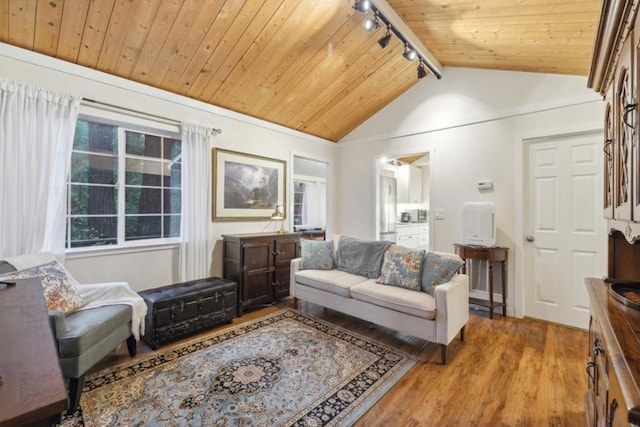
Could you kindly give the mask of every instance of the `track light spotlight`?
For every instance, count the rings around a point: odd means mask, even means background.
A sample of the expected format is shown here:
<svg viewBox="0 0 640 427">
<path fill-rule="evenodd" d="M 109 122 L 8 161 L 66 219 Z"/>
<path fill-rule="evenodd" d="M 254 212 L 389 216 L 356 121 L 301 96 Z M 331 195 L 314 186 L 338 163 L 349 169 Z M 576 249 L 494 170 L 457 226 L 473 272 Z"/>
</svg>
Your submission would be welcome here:
<svg viewBox="0 0 640 427">
<path fill-rule="evenodd" d="M 371 18 L 369 17 L 365 19 L 364 23 L 364 27 L 365 31 L 370 32 L 376 30 L 379 26 L 379 24 L 377 18 Z"/>
<path fill-rule="evenodd" d="M 356 0 L 355 2 L 354 9 L 360 12 L 366 12 L 370 9 L 371 5 L 370 1 L 368 0 Z"/>
<path fill-rule="evenodd" d="M 407 60 L 412 61 L 416 59 L 417 58 L 417 54 L 415 50 L 411 48 L 410 48 L 408 44 L 405 44 L 405 49 L 403 55 Z"/>
<path fill-rule="evenodd" d="M 390 41 L 392 35 L 390 29 L 390 28 L 388 25 L 386 35 L 379 39 L 378 43 L 382 48 L 386 48 L 388 45 Z"/>
<path fill-rule="evenodd" d="M 423 78 L 427 75 L 426 71 L 422 62 L 419 63 L 417 70 L 417 75 L 418 79 L 422 79 Z"/>
<path fill-rule="evenodd" d="M 417 69 L 417 74 L 419 80 L 432 73 L 436 78 L 440 79 L 442 75 L 442 66 L 423 45 L 421 41 L 403 24 L 402 18 L 395 13 L 386 2 L 379 0 L 347 0 L 348 2 L 353 1 L 353 10 L 364 14 L 362 23 L 364 28 L 367 32 L 377 31 L 382 24 L 386 27 L 385 35 L 376 41 L 382 49 L 387 48 L 391 41 L 392 36 L 396 36 L 404 47 L 403 55 L 405 59 L 411 62 L 418 60 Z M 402 29 L 409 31 L 407 36 L 402 33 Z"/>
</svg>

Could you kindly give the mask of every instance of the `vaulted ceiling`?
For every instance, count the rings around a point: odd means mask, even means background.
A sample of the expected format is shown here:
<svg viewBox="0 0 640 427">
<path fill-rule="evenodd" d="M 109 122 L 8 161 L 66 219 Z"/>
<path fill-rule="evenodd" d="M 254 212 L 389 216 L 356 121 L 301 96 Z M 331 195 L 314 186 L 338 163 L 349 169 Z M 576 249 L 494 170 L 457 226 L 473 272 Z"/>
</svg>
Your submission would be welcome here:
<svg viewBox="0 0 640 427">
<path fill-rule="evenodd" d="M 395 36 L 385 50 L 376 43 L 385 33 L 383 26 L 372 32 L 365 32 L 362 25 L 366 15 L 354 10 L 351 0 L 0 0 L 0 41 L 23 48 L 186 96 L 330 140 L 337 141 L 418 82 L 417 63 L 404 60 L 402 44 Z M 587 76 L 602 0 L 387 0 L 389 4 L 442 65 L 449 66 L 550 73 Z"/>
</svg>

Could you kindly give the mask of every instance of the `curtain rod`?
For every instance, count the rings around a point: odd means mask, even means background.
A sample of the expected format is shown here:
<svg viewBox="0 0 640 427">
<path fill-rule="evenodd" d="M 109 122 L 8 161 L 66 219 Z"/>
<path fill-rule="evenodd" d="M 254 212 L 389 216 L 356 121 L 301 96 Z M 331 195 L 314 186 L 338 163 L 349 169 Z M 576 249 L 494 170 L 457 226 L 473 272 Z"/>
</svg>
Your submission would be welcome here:
<svg viewBox="0 0 640 427">
<path fill-rule="evenodd" d="M 176 125 L 180 126 L 182 123 L 174 119 L 168 118 L 163 116 L 147 113 L 145 113 L 128 108 L 119 106 L 112 104 L 102 102 L 83 97 L 81 102 L 87 104 L 92 104 L 97 105 L 109 108 L 118 111 L 124 111 L 128 113 L 136 115 L 143 118 L 148 118 L 150 117 L 167 124 Z M 211 128 L 213 135 L 218 135 L 222 133 L 222 130 L 218 128 Z"/>
</svg>

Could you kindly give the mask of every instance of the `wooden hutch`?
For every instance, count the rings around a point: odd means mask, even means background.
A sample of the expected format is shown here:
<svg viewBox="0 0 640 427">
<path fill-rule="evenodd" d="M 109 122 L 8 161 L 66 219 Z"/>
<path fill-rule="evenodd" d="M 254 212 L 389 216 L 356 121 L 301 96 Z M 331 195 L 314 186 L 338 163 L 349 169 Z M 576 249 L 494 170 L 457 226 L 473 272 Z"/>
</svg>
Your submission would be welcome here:
<svg viewBox="0 0 640 427">
<path fill-rule="evenodd" d="M 587 426 L 613 426 L 640 425 L 640 311 L 630 301 L 616 296 L 610 286 L 626 282 L 640 282 L 640 135 L 638 109 L 638 89 L 640 85 L 640 25 L 638 13 L 639 0 L 603 0 L 588 85 L 603 96 L 605 102 L 603 143 L 604 187 L 603 208 L 608 227 L 608 270 L 606 279 L 587 278 L 586 283 L 591 305 L 587 362 L 588 388 L 585 397 Z"/>
</svg>

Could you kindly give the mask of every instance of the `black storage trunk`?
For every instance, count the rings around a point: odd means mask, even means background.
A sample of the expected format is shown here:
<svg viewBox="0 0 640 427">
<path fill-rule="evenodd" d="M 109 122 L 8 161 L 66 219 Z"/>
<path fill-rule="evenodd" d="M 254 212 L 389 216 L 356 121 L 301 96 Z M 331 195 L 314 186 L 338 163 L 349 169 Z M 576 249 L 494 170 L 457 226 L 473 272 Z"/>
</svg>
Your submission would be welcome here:
<svg viewBox="0 0 640 427">
<path fill-rule="evenodd" d="M 154 351 L 161 345 L 196 333 L 222 323 L 229 322 L 237 315 L 237 283 L 232 281 L 215 277 L 211 277 L 142 291 L 138 293 L 144 299 L 148 309 L 145 322 L 145 333 L 142 338 Z"/>
</svg>

